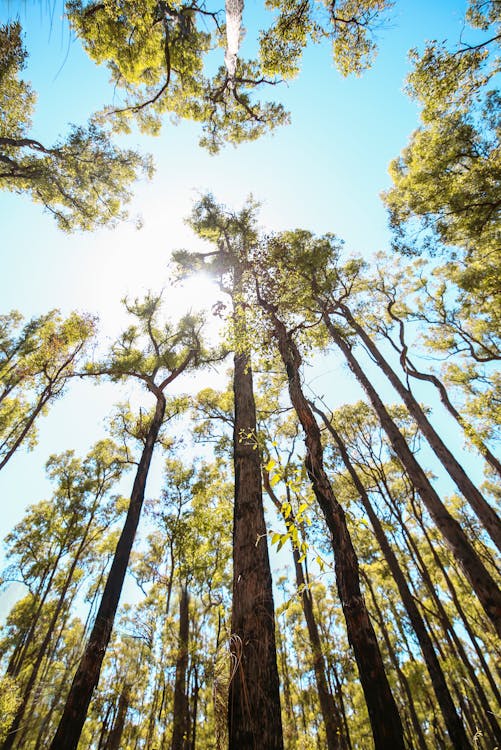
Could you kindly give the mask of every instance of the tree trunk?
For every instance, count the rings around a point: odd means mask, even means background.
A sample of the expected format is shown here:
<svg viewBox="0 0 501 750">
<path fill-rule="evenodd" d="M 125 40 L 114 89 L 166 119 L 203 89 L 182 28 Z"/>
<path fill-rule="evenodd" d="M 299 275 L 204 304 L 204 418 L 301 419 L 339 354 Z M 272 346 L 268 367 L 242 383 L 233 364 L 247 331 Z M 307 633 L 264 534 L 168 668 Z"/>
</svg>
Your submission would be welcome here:
<svg viewBox="0 0 501 750">
<path fill-rule="evenodd" d="M 378 517 L 374 510 L 364 486 L 351 462 L 343 441 L 324 413 L 313 407 L 321 416 L 339 451 L 344 464 L 360 496 L 361 501 L 368 516 L 378 543 L 381 549 L 397 587 L 401 598 L 420 645 L 436 697 L 442 712 L 446 726 L 455 750 L 473 750 L 466 735 L 463 724 L 458 716 L 438 659 L 427 631 L 397 558 L 389 543 Z"/>
<path fill-rule="evenodd" d="M 276 660 L 274 604 L 262 496 L 260 455 L 256 440 L 256 416 L 250 358 L 247 353 L 236 353 L 234 360 L 234 391 L 235 409 L 234 432 L 234 457 L 235 491 L 233 539 L 233 602 L 231 628 L 232 678 L 230 683 L 228 712 L 229 750 L 282 750 L 283 745 L 278 670 Z"/>
<path fill-rule="evenodd" d="M 375 361 L 384 373 L 401 398 L 434 452 L 458 488 L 470 505 L 498 549 L 501 550 L 501 521 L 494 509 L 490 506 L 435 430 L 418 402 L 410 390 L 405 386 L 386 360 L 376 345 L 360 324 L 356 322 L 348 308 L 344 305 L 340 305 L 343 315 L 359 336 L 361 340 Z"/>
<path fill-rule="evenodd" d="M 300 552 L 292 542 L 292 550 L 295 569 L 296 585 L 299 594 L 308 632 L 312 654 L 312 660 L 319 700 L 326 733 L 327 750 L 343 750 L 345 744 L 342 737 L 342 731 L 341 716 L 328 686 L 325 669 L 325 662 L 318 628 L 313 609 L 312 596 L 304 576 L 303 567 L 300 561 Z M 281 513 L 281 504 L 270 484 L 268 474 L 263 471 L 263 476 L 265 488 L 277 510 Z M 290 519 L 295 524 L 294 516 L 291 512 Z"/>
<path fill-rule="evenodd" d="M 183 584 L 180 594 L 178 649 L 176 664 L 173 710 L 173 731 L 171 745 L 171 750 L 184 750 L 188 732 L 187 719 L 187 713 L 186 676 L 188 665 L 189 649 L 189 596 L 187 586 Z"/>
<path fill-rule="evenodd" d="M 376 750 L 401 749 L 405 747 L 402 724 L 389 686 L 374 630 L 361 592 L 357 557 L 351 539 L 343 510 L 335 497 L 323 465 L 323 452 L 320 431 L 310 407 L 302 391 L 299 370 L 301 363 L 301 357 L 295 343 L 277 316 L 273 307 L 260 298 L 260 303 L 272 319 L 275 337 L 287 373 L 290 398 L 305 433 L 306 457 L 305 464 L 315 495 L 323 513 L 330 533 L 335 562 L 336 581 L 346 623 L 349 642 L 353 648 L 368 709 Z"/>
<path fill-rule="evenodd" d="M 126 716 L 129 705 L 129 690 L 130 688 L 128 684 L 124 684 L 124 685 L 119 698 L 118 707 L 114 722 L 105 746 L 105 750 L 120 750 L 122 736 L 124 731 Z"/>
<path fill-rule="evenodd" d="M 99 679 L 102 664 L 110 638 L 131 552 L 140 518 L 149 468 L 155 445 L 165 413 L 166 402 L 163 394 L 158 392 L 155 414 L 149 429 L 134 481 L 130 502 L 124 526 L 117 545 L 94 624 L 82 658 L 72 683 L 60 723 L 49 750 L 76 750 L 92 696 Z"/>
<path fill-rule="evenodd" d="M 2 750 L 10 750 L 18 736 L 19 729 L 27 708 L 29 700 L 37 679 L 41 666 L 46 654 L 64 604 L 66 596 L 73 579 L 78 562 L 79 562 L 86 544 L 90 528 L 94 517 L 94 512 L 89 519 L 78 547 L 70 566 L 53 612 L 48 625 L 43 639 L 38 649 L 38 653 L 27 683 L 24 689 L 21 702 L 18 708 L 6 738 L 2 746 Z"/>
<path fill-rule="evenodd" d="M 421 497 L 429 512 L 452 552 L 461 565 L 470 583 L 485 611 L 496 629 L 497 633 L 501 636 L 501 592 L 490 574 L 469 542 L 467 537 L 460 525 L 452 516 L 444 505 L 408 446 L 403 436 L 387 411 L 383 403 L 354 356 L 349 345 L 337 331 L 326 313 L 323 319 L 333 340 L 343 353 L 353 373 L 366 392 L 374 408 L 395 452 L 402 463 L 411 481 Z"/>
<path fill-rule="evenodd" d="M 376 612 L 378 624 L 382 633 L 392 665 L 396 672 L 400 683 L 404 691 L 407 700 L 405 706 L 409 713 L 413 731 L 418 743 L 420 750 L 429 750 L 417 715 L 411 688 L 406 676 L 401 667 L 394 648 L 387 628 L 369 577 L 361 572 L 367 587 L 370 592 L 372 601 Z M 411 740 L 411 746 L 414 745 L 412 733 L 409 728 Z"/>
</svg>

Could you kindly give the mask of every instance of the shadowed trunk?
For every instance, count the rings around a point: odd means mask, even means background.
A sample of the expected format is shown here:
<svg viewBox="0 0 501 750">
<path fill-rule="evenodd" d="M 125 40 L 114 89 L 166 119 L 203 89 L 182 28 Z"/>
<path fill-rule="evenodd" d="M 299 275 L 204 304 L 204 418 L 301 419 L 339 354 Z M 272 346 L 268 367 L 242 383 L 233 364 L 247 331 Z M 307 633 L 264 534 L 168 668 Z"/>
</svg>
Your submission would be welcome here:
<svg viewBox="0 0 501 750">
<path fill-rule="evenodd" d="M 165 415 L 166 401 L 163 393 L 156 393 L 157 401 L 154 417 L 151 423 L 137 470 L 125 523 L 117 545 L 94 624 L 82 658 L 72 683 L 60 723 L 49 750 L 76 750 L 92 696 L 99 679 L 102 664 L 110 638 L 132 548 L 139 523 L 148 473 L 155 445 Z"/>
<path fill-rule="evenodd" d="M 235 407 L 234 440 L 235 494 L 233 540 L 233 602 L 231 628 L 232 678 L 229 691 L 228 721 L 230 750 L 283 750 L 278 670 L 276 660 L 274 607 L 262 496 L 260 456 L 256 441 L 256 416 L 250 359 L 246 353 L 236 353 L 234 360 L 234 391 Z"/>
<path fill-rule="evenodd" d="M 387 539 L 382 526 L 374 510 L 364 486 L 351 462 L 343 440 L 323 412 L 313 406 L 314 410 L 321 416 L 339 451 L 344 464 L 356 488 L 374 531 L 375 536 L 397 586 L 403 603 L 419 642 L 437 700 L 441 709 L 447 729 L 454 746 L 455 750 L 472 750 L 463 725 L 457 713 L 438 659 L 427 631 L 397 558 Z"/>
<path fill-rule="evenodd" d="M 369 714 L 376 750 L 403 750 L 405 746 L 401 720 L 389 686 L 374 630 L 361 592 L 357 557 L 351 539 L 343 510 L 335 497 L 323 465 L 323 452 L 320 431 L 310 407 L 302 391 L 299 372 L 301 357 L 296 345 L 277 315 L 274 308 L 259 296 L 259 302 L 271 317 L 274 333 L 287 374 L 290 398 L 305 433 L 306 456 L 305 465 L 316 497 L 324 516 L 330 533 L 335 562 L 336 581 L 346 623 L 348 638 L 354 652 Z"/>
<path fill-rule="evenodd" d="M 300 593 L 300 599 L 307 627 L 312 653 L 312 660 L 319 700 L 326 733 L 327 750 L 343 750 L 346 746 L 342 734 L 342 719 L 332 694 L 329 689 L 326 676 L 325 663 L 320 636 L 314 613 L 312 596 L 304 576 L 303 567 L 300 561 L 300 552 L 292 542 L 292 550 L 295 569 L 297 591 Z M 281 512 L 281 503 L 271 487 L 268 473 L 263 471 L 264 486 L 267 492 L 278 511 Z M 290 519 L 295 524 L 294 516 L 291 512 Z"/>
<path fill-rule="evenodd" d="M 117 713 L 105 746 L 105 750 L 120 750 L 122 736 L 124 731 L 126 717 L 129 705 L 129 685 L 125 683 L 119 698 Z"/>
<path fill-rule="evenodd" d="M 180 594 L 178 652 L 176 664 L 173 711 L 173 731 L 171 745 L 171 750 L 184 750 L 188 732 L 187 720 L 188 704 L 186 692 L 186 676 L 188 665 L 189 649 L 189 596 L 187 586 L 183 586 Z"/>
</svg>

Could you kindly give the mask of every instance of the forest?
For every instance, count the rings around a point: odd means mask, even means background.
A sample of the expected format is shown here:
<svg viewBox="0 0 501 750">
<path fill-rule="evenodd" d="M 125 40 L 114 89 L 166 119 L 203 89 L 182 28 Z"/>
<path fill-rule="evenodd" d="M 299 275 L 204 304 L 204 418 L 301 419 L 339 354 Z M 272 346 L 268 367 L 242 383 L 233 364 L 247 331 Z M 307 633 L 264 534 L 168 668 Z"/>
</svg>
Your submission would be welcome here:
<svg viewBox="0 0 501 750">
<path fill-rule="evenodd" d="M 0 750 L 494 750 L 501 747 L 501 460 L 498 452 L 501 417 L 501 193 L 500 0 L 411 4 L 401 0 L 82 0 L 8 1 L 0 10 L 0 164 L 2 260 L 0 326 L 0 535 Z"/>
</svg>

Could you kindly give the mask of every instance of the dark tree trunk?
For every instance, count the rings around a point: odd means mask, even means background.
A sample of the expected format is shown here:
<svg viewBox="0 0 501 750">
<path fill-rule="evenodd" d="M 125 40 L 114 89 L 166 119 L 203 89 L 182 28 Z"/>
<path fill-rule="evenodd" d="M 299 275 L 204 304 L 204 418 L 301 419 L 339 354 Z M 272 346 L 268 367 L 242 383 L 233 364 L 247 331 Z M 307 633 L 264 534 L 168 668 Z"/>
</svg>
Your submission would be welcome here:
<svg viewBox="0 0 501 750">
<path fill-rule="evenodd" d="M 396 454 L 402 463 L 413 485 L 421 497 L 437 527 L 441 532 L 452 552 L 461 565 L 470 583 L 485 611 L 496 629 L 497 633 L 501 636 L 501 592 L 490 574 L 469 542 L 462 528 L 449 512 L 432 486 L 422 468 L 417 461 L 404 438 L 354 356 L 349 345 L 338 332 L 326 313 L 323 319 L 333 340 L 343 353 L 353 373 L 366 392 L 372 404 Z"/>
<path fill-rule="evenodd" d="M 318 628 L 313 609 L 313 603 L 311 593 L 304 576 L 303 567 L 300 561 L 300 552 L 292 543 L 292 550 L 295 569 L 296 583 L 297 590 L 300 594 L 301 603 L 307 627 L 312 654 L 312 660 L 319 700 L 326 733 L 327 750 L 342 750 L 345 746 L 342 734 L 342 720 L 333 696 L 329 689 L 326 676 L 324 656 Z M 267 473 L 263 472 L 265 488 L 278 511 L 281 512 L 281 503 L 273 491 Z M 294 524 L 294 517 L 292 513 L 290 519 Z"/>
<path fill-rule="evenodd" d="M 368 516 L 378 543 L 381 549 L 397 587 L 403 603 L 419 642 L 437 700 L 441 709 L 445 723 L 455 750 L 472 750 L 463 725 L 457 713 L 438 659 L 427 631 L 397 558 L 388 540 L 363 484 L 350 460 L 348 453 L 342 439 L 324 413 L 314 407 L 321 417 L 334 440 L 343 461 L 357 490 L 364 508 Z"/>
<path fill-rule="evenodd" d="M 428 373 L 424 373 L 417 371 L 415 367 L 410 365 L 409 361 L 406 359 L 404 368 L 406 373 L 416 379 L 423 380 L 430 382 L 436 387 L 439 393 L 440 399 L 447 410 L 462 428 L 471 441 L 494 471 L 501 477 L 501 463 L 484 442 L 480 438 L 476 432 L 472 439 L 470 426 L 457 410 L 450 400 L 445 386 L 435 375 Z"/>
<path fill-rule="evenodd" d="M 190 750 L 196 750 L 197 725 L 198 715 L 199 686 L 198 671 L 197 664 L 194 668 L 193 701 L 192 718 L 192 728 L 190 744 L 189 746 Z"/>
<path fill-rule="evenodd" d="M 412 726 L 412 730 L 408 729 L 411 740 L 410 746 L 414 746 L 413 735 L 414 733 L 420 750 L 429 750 L 417 715 L 411 688 L 405 674 L 402 669 L 392 644 L 391 638 L 385 623 L 385 619 L 380 608 L 373 588 L 369 578 L 362 572 L 363 577 L 367 587 L 370 592 L 374 608 L 376 613 L 378 624 L 384 639 L 390 660 L 397 674 L 400 683 L 406 696 L 405 707 L 409 714 Z"/>
<path fill-rule="evenodd" d="M 341 713 L 343 721 L 344 731 L 343 735 L 345 743 L 346 750 L 353 750 L 347 717 L 347 715 L 342 688 L 335 665 L 330 665 L 330 670 L 334 677 L 334 681 L 336 686 L 335 690 L 339 703 L 341 709 Z"/>
<path fill-rule="evenodd" d="M 464 469 L 444 443 L 433 427 L 420 405 L 410 390 L 405 386 L 386 360 L 378 348 L 359 323 L 356 322 L 348 308 L 344 305 L 340 305 L 343 315 L 359 336 L 361 340 L 375 361 L 384 373 L 401 398 L 434 452 L 473 510 L 499 550 L 501 550 L 501 520 L 466 473 Z"/>
<path fill-rule="evenodd" d="M 231 626 L 232 678 L 230 683 L 228 712 L 229 750 L 282 750 L 283 746 L 278 670 L 276 661 L 275 620 L 272 586 L 262 494 L 260 456 L 256 440 L 256 415 L 250 357 L 245 353 L 236 353 L 234 360 L 234 396 L 235 408 L 234 431 L 234 457 L 235 491 L 233 539 L 233 601 Z"/>
<path fill-rule="evenodd" d="M 401 749 L 405 747 L 402 724 L 388 682 L 376 637 L 361 591 L 357 557 L 351 539 L 343 510 L 335 497 L 323 465 L 323 452 L 320 431 L 310 407 L 302 391 L 300 376 L 301 357 L 295 343 L 271 305 L 260 299 L 263 308 L 270 314 L 278 347 L 287 373 L 290 398 L 305 433 L 306 456 L 305 465 L 316 497 L 325 518 L 330 534 L 335 560 L 336 583 L 347 627 L 348 639 L 354 651 L 370 719 L 376 750 Z"/>
<path fill-rule="evenodd" d="M 173 711 L 173 731 L 171 745 L 171 750 L 184 750 L 188 732 L 187 722 L 188 716 L 188 703 L 186 691 L 186 676 L 188 665 L 189 649 L 189 596 L 187 586 L 183 585 L 180 594 L 178 649 L 176 664 Z"/>
<path fill-rule="evenodd" d="M 99 679 L 102 664 L 110 638 L 131 552 L 140 518 L 149 468 L 155 445 L 165 413 L 166 401 L 162 393 L 158 393 L 155 414 L 148 433 L 137 470 L 125 523 L 117 545 L 94 624 L 72 684 L 69 693 L 60 723 L 49 750 L 76 750 L 92 696 Z"/>
<path fill-rule="evenodd" d="M 126 717 L 129 706 L 129 692 L 130 688 L 128 684 L 125 684 L 121 692 L 119 699 L 117 711 L 113 725 L 105 745 L 105 750 L 120 750 L 122 737 L 124 730 Z"/>
<path fill-rule="evenodd" d="M 279 651 L 282 679 L 285 707 L 285 715 L 287 719 L 286 725 L 290 726 L 290 736 L 288 731 L 287 734 L 292 748 L 296 748 L 298 740 L 298 734 L 297 719 L 292 700 L 291 691 L 291 681 L 289 671 L 289 660 L 285 637 L 280 628 L 280 622 L 278 618 L 277 625 L 277 640 Z"/>
</svg>

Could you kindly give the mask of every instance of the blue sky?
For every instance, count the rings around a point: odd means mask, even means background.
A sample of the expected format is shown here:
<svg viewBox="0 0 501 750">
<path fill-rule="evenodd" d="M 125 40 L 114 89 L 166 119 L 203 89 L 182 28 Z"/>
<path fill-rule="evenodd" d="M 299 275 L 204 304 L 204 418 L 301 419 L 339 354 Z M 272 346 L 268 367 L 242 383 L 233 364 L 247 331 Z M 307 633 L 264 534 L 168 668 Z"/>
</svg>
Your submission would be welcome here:
<svg viewBox="0 0 501 750">
<path fill-rule="evenodd" d="M 292 124 L 256 142 L 226 149 L 212 157 L 197 147 L 198 127 L 190 123 L 166 124 L 157 139 L 134 135 L 120 140 L 122 144 L 152 153 L 157 167 L 153 181 L 136 185 L 130 215 L 142 215 L 144 227 L 138 232 L 133 219 L 112 231 L 67 235 L 59 231 L 50 216 L 25 196 L 3 193 L 0 197 L 0 242 L 2 257 L 0 284 L 1 312 L 16 308 L 27 317 L 58 307 L 65 313 L 75 309 L 100 315 L 102 338 L 116 336 L 125 322 L 119 300 L 125 295 L 138 296 L 150 288 L 157 290 L 168 282 L 168 259 L 172 249 L 195 246 L 194 238 L 183 222 L 199 192 L 211 190 L 218 200 L 238 209 L 250 192 L 262 202 L 261 222 L 268 231 L 301 227 L 320 233 L 331 230 L 346 240 L 348 250 L 368 255 L 388 246 L 387 218 L 379 194 L 389 186 L 388 163 L 401 151 L 419 120 L 416 105 L 403 94 L 404 78 L 409 69 L 407 54 L 411 47 L 422 47 L 427 38 L 458 40 L 465 6 L 456 0 L 398 1 L 377 35 L 380 51 L 374 67 L 360 78 L 343 79 L 334 68 L 328 45 L 319 45 L 306 51 L 301 74 L 296 80 L 266 93 L 281 100 L 292 113 Z M 106 70 L 92 64 L 65 26 L 61 3 L 4 2 L 0 7 L 0 22 L 18 16 L 23 26 L 29 57 L 25 75 L 39 95 L 33 133 L 48 145 L 66 132 L 68 122 L 81 123 L 113 98 Z M 1 515 L 0 538 L 21 518 L 25 506 L 49 495 L 43 467 L 48 455 L 71 448 L 83 453 L 104 433 L 103 421 L 124 394 L 114 386 L 77 383 L 40 423 L 39 445 L 30 455 L 21 450 L 0 474 Z M 336 377 L 347 400 L 359 397 L 339 366 L 329 360 L 319 367 L 326 376 L 319 386 L 328 394 Z M 179 315 L 186 300 L 202 299 L 204 288 L 197 286 L 171 297 L 172 313 Z M 247 1 L 244 20 L 253 29 L 263 12 L 259 2 Z"/>
</svg>

